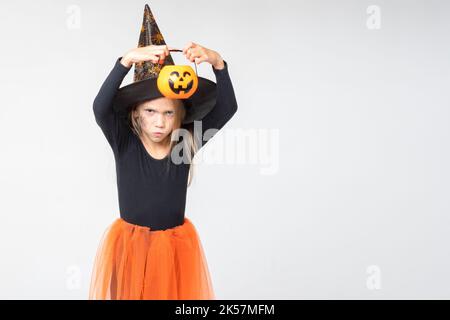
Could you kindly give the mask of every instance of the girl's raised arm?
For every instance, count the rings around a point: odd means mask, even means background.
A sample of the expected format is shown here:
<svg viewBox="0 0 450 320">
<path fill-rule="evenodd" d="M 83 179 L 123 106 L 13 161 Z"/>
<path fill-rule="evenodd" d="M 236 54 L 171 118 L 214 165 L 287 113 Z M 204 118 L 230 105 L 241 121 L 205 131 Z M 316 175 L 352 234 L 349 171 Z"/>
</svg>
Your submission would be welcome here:
<svg viewBox="0 0 450 320">
<path fill-rule="evenodd" d="M 198 150 L 199 150 L 231 119 L 236 112 L 238 108 L 233 86 L 229 75 L 227 62 L 224 60 L 224 69 L 216 69 L 212 66 L 216 79 L 216 83 L 217 97 L 215 106 L 201 121 L 201 129 L 202 140 Z M 206 131 L 210 129 L 217 129 L 207 132 Z"/>
<path fill-rule="evenodd" d="M 113 110 L 113 101 L 116 93 L 119 88 L 121 83 L 131 67 L 124 66 L 121 62 L 121 56 L 116 61 L 114 66 L 107 77 L 104 81 L 93 103 L 93 109 L 96 121 L 103 132 L 114 152 L 117 152 L 124 138 L 130 131 L 126 124 L 126 119 L 124 116 L 117 113 Z"/>
</svg>

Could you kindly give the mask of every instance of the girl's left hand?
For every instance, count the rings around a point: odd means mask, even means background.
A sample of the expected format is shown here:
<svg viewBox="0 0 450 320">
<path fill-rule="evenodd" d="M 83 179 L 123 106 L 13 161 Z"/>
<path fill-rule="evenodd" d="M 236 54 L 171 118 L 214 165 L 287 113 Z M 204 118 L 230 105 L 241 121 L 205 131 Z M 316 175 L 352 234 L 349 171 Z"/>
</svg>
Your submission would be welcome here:
<svg viewBox="0 0 450 320">
<path fill-rule="evenodd" d="M 202 62 L 208 62 L 216 69 L 224 69 L 224 63 L 223 59 L 218 52 L 215 51 L 202 46 L 191 41 L 183 49 L 183 53 L 187 59 L 198 64 Z"/>
</svg>

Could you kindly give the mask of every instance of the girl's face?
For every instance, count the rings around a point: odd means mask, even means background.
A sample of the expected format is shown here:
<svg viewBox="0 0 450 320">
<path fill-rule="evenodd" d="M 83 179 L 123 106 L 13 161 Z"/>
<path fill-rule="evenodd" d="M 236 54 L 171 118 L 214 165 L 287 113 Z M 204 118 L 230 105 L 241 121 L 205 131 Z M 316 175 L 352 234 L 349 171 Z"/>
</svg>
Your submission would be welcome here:
<svg viewBox="0 0 450 320">
<path fill-rule="evenodd" d="M 179 127 L 181 113 L 183 106 L 179 101 L 163 97 L 162 97 L 146 101 L 140 104 L 133 113 L 134 118 L 139 116 L 142 133 L 147 135 L 153 142 L 163 142 L 170 135 L 173 130 Z"/>
</svg>

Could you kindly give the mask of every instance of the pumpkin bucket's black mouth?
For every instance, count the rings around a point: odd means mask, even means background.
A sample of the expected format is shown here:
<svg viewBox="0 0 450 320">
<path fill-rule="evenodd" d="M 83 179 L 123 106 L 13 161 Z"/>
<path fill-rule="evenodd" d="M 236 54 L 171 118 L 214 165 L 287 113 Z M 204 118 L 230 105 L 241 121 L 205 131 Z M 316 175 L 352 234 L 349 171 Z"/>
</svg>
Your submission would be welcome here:
<svg viewBox="0 0 450 320">
<path fill-rule="evenodd" d="M 178 94 L 182 91 L 184 91 L 185 94 L 189 92 L 192 88 L 193 86 L 193 80 L 191 80 L 188 84 L 186 88 L 183 88 L 182 85 L 178 85 L 178 86 L 176 89 L 174 83 L 170 78 L 169 81 L 169 86 L 174 93 Z"/>
</svg>

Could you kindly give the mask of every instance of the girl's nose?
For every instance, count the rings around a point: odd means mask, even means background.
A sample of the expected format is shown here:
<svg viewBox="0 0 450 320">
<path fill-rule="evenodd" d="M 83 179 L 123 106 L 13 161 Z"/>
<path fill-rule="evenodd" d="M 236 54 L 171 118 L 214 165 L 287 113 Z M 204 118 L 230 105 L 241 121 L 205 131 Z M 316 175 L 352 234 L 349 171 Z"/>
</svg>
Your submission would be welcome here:
<svg viewBox="0 0 450 320">
<path fill-rule="evenodd" d="M 155 120 L 156 125 L 159 126 L 163 126 L 164 122 L 164 118 L 163 115 L 159 114 L 158 114 Z"/>
</svg>

